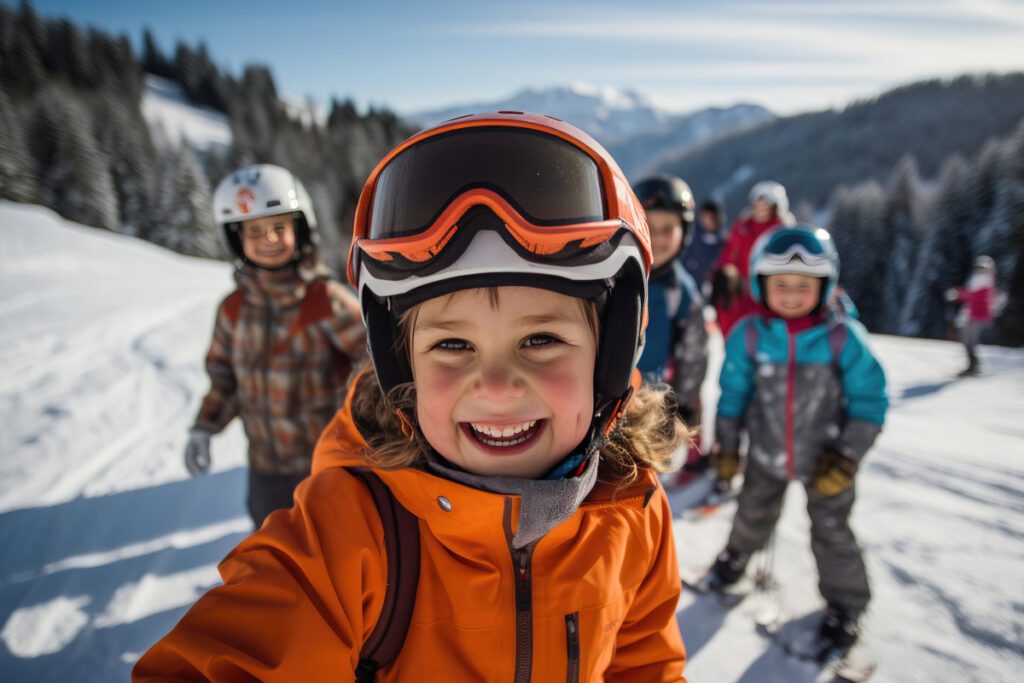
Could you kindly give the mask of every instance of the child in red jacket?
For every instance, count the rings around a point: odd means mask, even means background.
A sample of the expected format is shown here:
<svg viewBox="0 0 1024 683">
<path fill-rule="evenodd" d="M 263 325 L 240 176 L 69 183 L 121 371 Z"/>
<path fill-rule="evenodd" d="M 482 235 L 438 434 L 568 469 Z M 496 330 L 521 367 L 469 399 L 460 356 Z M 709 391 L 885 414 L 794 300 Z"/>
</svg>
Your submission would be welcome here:
<svg viewBox="0 0 1024 683">
<path fill-rule="evenodd" d="M 957 317 L 961 340 L 965 347 L 968 359 L 968 367 L 961 372 L 959 376 L 972 376 L 980 374 L 980 366 L 976 351 L 976 347 L 984 330 L 991 323 L 995 316 L 997 294 L 995 286 L 995 262 L 990 256 L 982 255 L 976 259 L 973 272 L 964 286 L 949 289 L 946 294 L 948 301 L 963 304 L 963 309 Z"/>
</svg>

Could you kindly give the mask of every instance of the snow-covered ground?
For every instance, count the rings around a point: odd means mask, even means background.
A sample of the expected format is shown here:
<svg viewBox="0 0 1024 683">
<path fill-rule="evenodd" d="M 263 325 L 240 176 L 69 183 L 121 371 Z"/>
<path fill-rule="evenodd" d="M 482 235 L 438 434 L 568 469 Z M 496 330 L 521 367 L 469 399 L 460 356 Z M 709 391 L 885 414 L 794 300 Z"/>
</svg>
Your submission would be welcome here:
<svg viewBox="0 0 1024 683">
<path fill-rule="evenodd" d="M 152 132 L 155 141 L 161 146 L 179 146 L 185 141 L 199 149 L 207 149 L 211 147 L 229 147 L 232 142 L 232 133 L 228 117 L 221 112 L 208 108 L 196 106 L 188 102 L 178 82 L 147 74 L 141 106 L 143 115 Z"/>
<path fill-rule="evenodd" d="M 45 208 L 0 204 L 0 680 L 124 681 L 136 657 L 171 627 L 197 597 L 217 581 L 216 562 L 250 530 L 243 506 L 244 442 L 237 424 L 214 441 L 214 471 L 210 476 L 189 480 L 180 459 L 188 426 L 207 383 L 201 366 L 217 301 L 233 287 L 228 266 L 175 255 L 151 244 L 62 221 Z M 1024 351 L 985 347 L 981 353 L 988 372 L 981 379 L 953 380 L 964 359 L 958 346 L 947 343 L 880 337 L 872 340 L 890 376 L 892 408 L 886 430 L 858 478 L 859 498 L 854 524 L 866 549 L 875 595 L 867 637 L 880 660 L 879 681 L 1024 681 Z M 726 612 L 711 600 L 686 595 L 677 613 L 691 657 L 686 671 L 691 681 L 803 682 L 815 679 L 812 669 L 789 659 L 755 632 L 748 603 Z M 798 620 L 820 608 L 801 490 L 793 488 L 777 535 L 775 567 L 789 616 Z M 732 510 L 727 505 L 710 519 L 677 522 L 680 562 L 691 575 L 709 563 L 725 541 Z M 707 385 L 707 400 L 713 404 L 714 385 Z"/>
</svg>

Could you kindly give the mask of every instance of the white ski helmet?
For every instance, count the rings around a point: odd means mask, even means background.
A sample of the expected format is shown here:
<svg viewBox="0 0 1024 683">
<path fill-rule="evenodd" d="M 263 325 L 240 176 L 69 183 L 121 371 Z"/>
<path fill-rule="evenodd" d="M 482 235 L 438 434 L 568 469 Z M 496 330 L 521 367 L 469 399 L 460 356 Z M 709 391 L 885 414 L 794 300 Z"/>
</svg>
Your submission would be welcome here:
<svg viewBox="0 0 1024 683">
<path fill-rule="evenodd" d="M 242 247 L 242 241 L 239 229 L 242 221 L 281 214 L 292 214 L 295 219 L 297 254 L 306 255 L 315 247 L 317 222 L 311 198 L 301 181 L 285 168 L 270 164 L 254 164 L 232 172 L 218 184 L 213 197 L 215 220 L 222 228 L 229 245 L 237 258 L 247 262 Z"/>
<path fill-rule="evenodd" d="M 975 272 L 988 273 L 995 273 L 995 263 L 993 258 L 987 255 L 982 255 L 975 258 L 974 269 Z"/>
<path fill-rule="evenodd" d="M 784 186 L 777 182 L 769 180 L 765 180 L 757 183 L 751 188 L 749 195 L 749 203 L 753 204 L 756 200 L 763 200 L 776 207 L 777 214 L 781 216 L 789 211 L 789 200 Z"/>
<path fill-rule="evenodd" d="M 778 228 L 765 233 L 754 243 L 749 262 L 749 289 L 751 297 L 755 302 L 763 303 L 762 278 L 770 275 L 785 274 L 798 274 L 821 278 L 825 281 L 821 293 L 821 302 L 829 301 L 838 282 L 840 267 L 840 258 L 830 234 L 824 228 L 802 224 L 794 226 Z"/>
</svg>

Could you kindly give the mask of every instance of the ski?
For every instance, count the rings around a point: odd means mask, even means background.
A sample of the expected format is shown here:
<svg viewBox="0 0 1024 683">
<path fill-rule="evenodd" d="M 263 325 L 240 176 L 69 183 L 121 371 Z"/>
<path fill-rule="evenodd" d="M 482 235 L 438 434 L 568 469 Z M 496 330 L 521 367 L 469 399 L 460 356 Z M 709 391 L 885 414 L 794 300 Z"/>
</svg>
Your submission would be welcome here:
<svg viewBox="0 0 1024 683">
<path fill-rule="evenodd" d="M 777 645 L 786 655 L 819 668 L 822 674 L 815 680 L 824 683 L 862 683 L 870 679 L 877 668 L 877 663 L 866 643 L 861 638 L 848 649 L 830 649 L 822 646 L 816 633 L 802 629 L 794 634 L 792 629 L 787 630 L 787 625 L 776 623 L 758 623 L 757 631 Z"/>
</svg>

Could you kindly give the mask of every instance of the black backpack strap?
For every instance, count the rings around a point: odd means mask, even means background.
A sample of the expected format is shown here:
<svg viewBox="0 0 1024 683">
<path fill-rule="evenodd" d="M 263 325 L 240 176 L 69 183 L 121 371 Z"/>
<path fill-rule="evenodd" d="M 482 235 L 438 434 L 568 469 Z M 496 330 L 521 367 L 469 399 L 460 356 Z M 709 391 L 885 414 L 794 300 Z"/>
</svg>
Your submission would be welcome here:
<svg viewBox="0 0 1024 683">
<path fill-rule="evenodd" d="M 378 621 L 362 648 L 355 678 L 357 683 L 374 681 L 378 670 L 388 665 L 396 659 L 404 643 L 410 623 L 415 602 L 420 566 L 420 544 L 418 520 L 395 497 L 387 485 L 369 468 L 345 467 L 347 471 L 365 484 L 371 493 L 383 526 L 387 561 L 387 581 L 385 597 Z"/>
</svg>

